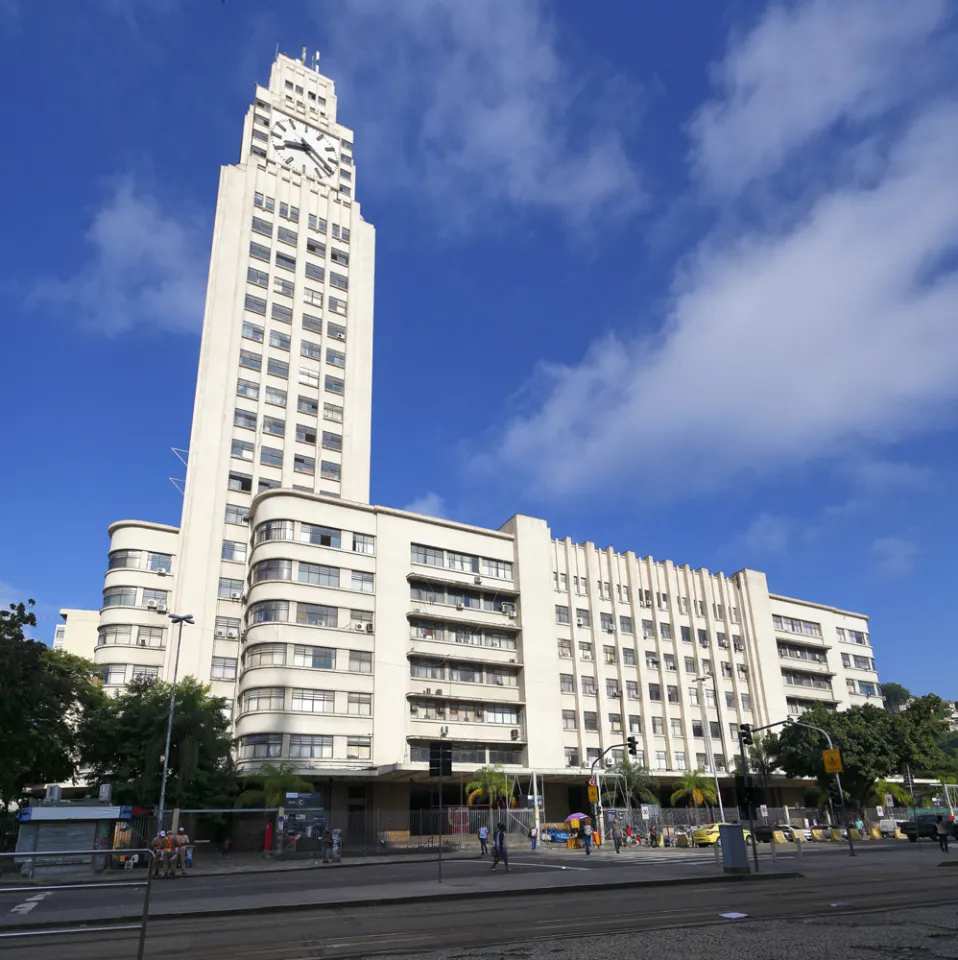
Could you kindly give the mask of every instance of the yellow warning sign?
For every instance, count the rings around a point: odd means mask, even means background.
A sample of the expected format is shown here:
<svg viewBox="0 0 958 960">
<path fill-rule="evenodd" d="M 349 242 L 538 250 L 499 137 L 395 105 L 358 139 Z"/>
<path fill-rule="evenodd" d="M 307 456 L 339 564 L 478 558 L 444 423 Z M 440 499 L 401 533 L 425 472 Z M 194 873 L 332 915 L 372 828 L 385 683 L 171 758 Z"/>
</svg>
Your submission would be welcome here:
<svg viewBox="0 0 958 960">
<path fill-rule="evenodd" d="M 843 773 L 843 768 L 840 750 L 836 749 L 828 749 L 823 751 L 823 759 L 825 772 L 830 774 Z"/>
<path fill-rule="evenodd" d="M 593 784 L 588 784 L 588 799 L 590 803 L 597 803 L 599 800 L 599 791 L 597 785 Z"/>
</svg>

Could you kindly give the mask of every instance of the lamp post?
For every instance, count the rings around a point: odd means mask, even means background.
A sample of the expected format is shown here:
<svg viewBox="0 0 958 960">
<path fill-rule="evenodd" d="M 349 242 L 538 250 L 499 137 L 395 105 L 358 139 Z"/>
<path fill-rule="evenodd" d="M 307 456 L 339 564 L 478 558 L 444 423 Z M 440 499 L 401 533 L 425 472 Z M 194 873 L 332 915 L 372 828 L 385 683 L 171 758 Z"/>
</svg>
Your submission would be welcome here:
<svg viewBox="0 0 958 960">
<path fill-rule="evenodd" d="M 168 719 L 163 760 L 162 779 L 158 815 L 158 830 L 164 829 L 164 812 L 171 737 L 175 703 L 175 697 L 179 659 L 182 635 L 183 623 L 194 624 L 194 619 L 192 614 L 183 615 L 169 614 L 171 622 L 178 625 L 178 632 L 168 714 Z"/>
<path fill-rule="evenodd" d="M 707 752 L 715 783 L 721 823 L 725 821 L 724 811 L 717 769 L 713 752 L 710 731 L 710 722 L 707 712 L 706 700 L 704 688 L 700 688 L 702 713 Z M 716 708 L 718 712 L 718 695 L 714 673 L 706 675 L 695 677 L 695 681 L 702 684 L 707 680 L 711 680 Z"/>
</svg>

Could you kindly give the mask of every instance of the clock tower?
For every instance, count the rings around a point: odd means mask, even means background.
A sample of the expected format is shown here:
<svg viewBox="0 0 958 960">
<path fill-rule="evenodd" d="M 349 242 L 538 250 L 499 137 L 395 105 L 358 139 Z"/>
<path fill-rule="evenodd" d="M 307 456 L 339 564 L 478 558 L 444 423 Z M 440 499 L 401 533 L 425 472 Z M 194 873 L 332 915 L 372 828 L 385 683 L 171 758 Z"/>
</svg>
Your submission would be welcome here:
<svg viewBox="0 0 958 960">
<path fill-rule="evenodd" d="M 247 519 L 252 499 L 260 491 L 278 487 L 360 503 L 369 502 L 375 230 L 364 220 L 357 194 L 353 131 L 338 123 L 335 84 L 304 61 L 279 55 L 273 65 L 268 87 L 258 86 L 245 119 L 239 162 L 221 168 L 211 254 L 179 545 L 179 564 L 174 596 L 175 610 L 193 613 L 196 625 L 185 629 L 178 674 L 212 679 L 214 692 L 232 698 L 245 596 L 250 532 Z M 165 675 L 172 676 L 174 644 L 168 644 Z"/>
</svg>

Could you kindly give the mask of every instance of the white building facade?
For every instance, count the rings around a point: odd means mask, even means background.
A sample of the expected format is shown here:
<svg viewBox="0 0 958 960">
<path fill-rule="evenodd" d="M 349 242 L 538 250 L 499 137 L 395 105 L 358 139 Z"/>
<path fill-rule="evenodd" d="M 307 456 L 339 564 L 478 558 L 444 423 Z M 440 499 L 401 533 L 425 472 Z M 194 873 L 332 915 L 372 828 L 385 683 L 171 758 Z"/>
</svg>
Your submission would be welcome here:
<svg viewBox="0 0 958 960">
<path fill-rule="evenodd" d="M 454 768 L 463 778 L 485 762 L 577 782 L 598 753 L 635 735 L 644 764 L 666 778 L 688 768 L 728 770 L 741 723 L 773 723 L 820 700 L 838 709 L 879 694 L 866 616 L 770 594 L 763 573 L 746 569 L 730 576 L 553 538 L 545 521 L 517 515 L 496 531 L 369 505 L 375 233 L 357 203 L 352 131 L 338 123 L 334 83 L 303 63 L 280 55 L 246 115 L 240 161 L 221 170 L 181 527 L 127 520 L 113 524 L 95 656 L 108 686 L 117 689 L 138 675 L 170 678 L 177 649 L 167 614 L 192 614 L 196 624 L 184 628 L 179 670 L 209 682 L 231 705 L 240 771 L 286 759 L 332 793 L 351 784 L 375 784 L 377 803 L 407 804 L 416 783 L 428 778 L 428 743 L 443 737 L 452 744 Z"/>
</svg>

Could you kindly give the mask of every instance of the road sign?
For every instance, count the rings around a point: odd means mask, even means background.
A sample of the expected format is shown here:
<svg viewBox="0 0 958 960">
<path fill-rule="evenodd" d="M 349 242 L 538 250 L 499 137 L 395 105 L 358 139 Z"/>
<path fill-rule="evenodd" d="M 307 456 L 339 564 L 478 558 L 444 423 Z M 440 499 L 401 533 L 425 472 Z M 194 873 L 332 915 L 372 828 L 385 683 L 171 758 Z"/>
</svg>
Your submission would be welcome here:
<svg viewBox="0 0 958 960">
<path fill-rule="evenodd" d="M 768 818 L 768 808 L 766 804 L 761 804 L 759 809 L 760 811 L 760 815 L 764 818 Z"/>
<path fill-rule="evenodd" d="M 644 820 L 650 820 L 650 807 L 644 804 L 641 808 L 641 818 Z"/>
<path fill-rule="evenodd" d="M 840 750 L 836 749 L 823 750 L 823 759 L 825 772 L 831 774 L 839 774 L 843 772 Z"/>
<path fill-rule="evenodd" d="M 599 794 L 598 787 L 593 783 L 588 784 L 588 799 L 590 803 L 597 803 L 599 800 Z"/>
<path fill-rule="evenodd" d="M 883 818 L 885 814 L 884 807 L 880 806 L 876 806 L 876 813 L 879 818 Z"/>
<path fill-rule="evenodd" d="M 885 806 L 889 808 L 893 808 L 895 804 L 893 795 L 889 794 L 885 794 L 884 798 Z"/>
</svg>

